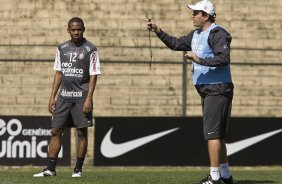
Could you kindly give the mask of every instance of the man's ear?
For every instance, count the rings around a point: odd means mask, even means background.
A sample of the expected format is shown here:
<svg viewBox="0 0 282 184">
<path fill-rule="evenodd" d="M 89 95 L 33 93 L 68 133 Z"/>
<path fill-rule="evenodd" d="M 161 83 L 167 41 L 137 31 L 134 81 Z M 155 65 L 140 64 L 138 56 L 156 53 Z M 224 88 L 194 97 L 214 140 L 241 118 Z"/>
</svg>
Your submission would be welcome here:
<svg viewBox="0 0 282 184">
<path fill-rule="evenodd" d="M 212 16 L 208 14 L 205 15 L 205 20 L 208 20 L 209 18 L 209 16 Z"/>
<path fill-rule="evenodd" d="M 67 27 L 67 32 L 70 33 L 69 27 L 68 29 Z"/>
</svg>

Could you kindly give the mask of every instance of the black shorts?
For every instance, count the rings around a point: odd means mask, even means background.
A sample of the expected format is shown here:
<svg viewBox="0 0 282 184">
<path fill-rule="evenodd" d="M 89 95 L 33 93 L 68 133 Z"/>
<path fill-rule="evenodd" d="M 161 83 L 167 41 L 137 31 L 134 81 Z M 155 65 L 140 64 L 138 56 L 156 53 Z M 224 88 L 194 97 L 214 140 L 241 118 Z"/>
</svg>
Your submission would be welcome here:
<svg viewBox="0 0 282 184">
<path fill-rule="evenodd" d="M 226 137 L 227 129 L 231 113 L 232 103 L 232 98 L 227 97 L 222 95 L 219 95 L 215 96 L 210 96 L 202 97 L 203 122 L 203 128 L 204 136 L 206 140 L 217 139 L 223 139 Z"/>
<path fill-rule="evenodd" d="M 54 128 L 72 128 L 70 127 L 83 128 L 93 126 L 92 115 L 92 111 L 86 114 L 84 114 L 83 109 L 83 102 L 79 103 L 60 101 L 62 100 L 57 100 L 56 103 L 54 114 L 53 113 L 51 125 Z"/>
</svg>

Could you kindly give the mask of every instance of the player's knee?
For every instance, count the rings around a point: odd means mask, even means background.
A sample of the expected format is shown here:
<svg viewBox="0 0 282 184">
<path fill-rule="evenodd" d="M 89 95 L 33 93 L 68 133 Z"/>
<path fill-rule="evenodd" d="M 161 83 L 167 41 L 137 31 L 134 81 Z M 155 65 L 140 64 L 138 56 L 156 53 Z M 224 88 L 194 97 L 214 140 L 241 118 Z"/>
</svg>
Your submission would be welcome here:
<svg viewBox="0 0 282 184">
<path fill-rule="evenodd" d="M 52 128 L 51 131 L 51 136 L 61 136 L 63 132 L 63 129 L 59 128 Z"/>
<path fill-rule="evenodd" d="M 87 129 L 77 129 L 77 135 L 79 139 L 87 139 Z"/>
</svg>

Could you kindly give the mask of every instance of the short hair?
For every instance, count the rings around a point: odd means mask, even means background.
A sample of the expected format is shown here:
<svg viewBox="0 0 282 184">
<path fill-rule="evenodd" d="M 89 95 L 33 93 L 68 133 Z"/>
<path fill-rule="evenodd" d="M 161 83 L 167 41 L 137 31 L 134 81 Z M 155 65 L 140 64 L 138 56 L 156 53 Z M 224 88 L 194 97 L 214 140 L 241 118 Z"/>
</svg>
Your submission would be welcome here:
<svg viewBox="0 0 282 184">
<path fill-rule="evenodd" d="M 68 27 L 70 27 L 70 24 L 74 23 L 72 22 L 77 22 L 81 24 L 84 29 L 84 23 L 82 19 L 78 17 L 74 17 L 70 19 L 68 23 Z"/>
<path fill-rule="evenodd" d="M 208 16 L 206 15 L 210 16 L 208 18 L 208 20 L 213 23 L 215 22 L 215 15 L 213 16 L 209 14 L 204 11 L 201 11 L 201 12 L 203 16 Z"/>
</svg>

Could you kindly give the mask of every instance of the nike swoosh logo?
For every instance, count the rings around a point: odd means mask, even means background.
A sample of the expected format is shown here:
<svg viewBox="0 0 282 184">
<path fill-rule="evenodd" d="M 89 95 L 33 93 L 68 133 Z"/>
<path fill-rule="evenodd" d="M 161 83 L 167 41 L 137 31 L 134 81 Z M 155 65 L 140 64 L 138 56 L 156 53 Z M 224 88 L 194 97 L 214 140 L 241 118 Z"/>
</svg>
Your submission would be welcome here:
<svg viewBox="0 0 282 184">
<path fill-rule="evenodd" d="M 114 158 L 122 155 L 133 150 L 157 139 L 173 132 L 179 129 L 180 128 L 176 128 L 164 131 L 150 135 L 136 139 L 126 142 L 118 144 L 113 143 L 111 140 L 111 135 L 113 128 L 113 126 L 107 133 L 103 139 L 100 148 L 102 155 L 108 158 Z"/>
<path fill-rule="evenodd" d="M 281 132 L 282 132 L 282 129 L 279 129 L 274 131 L 266 133 L 256 136 L 252 137 L 239 141 L 232 143 L 226 144 L 227 150 L 227 156 L 233 155 L 234 154 L 255 144 L 264 140 Z"/>
</svg>

